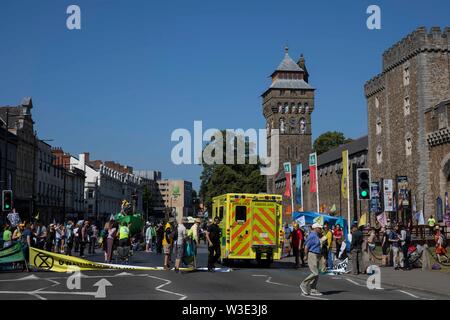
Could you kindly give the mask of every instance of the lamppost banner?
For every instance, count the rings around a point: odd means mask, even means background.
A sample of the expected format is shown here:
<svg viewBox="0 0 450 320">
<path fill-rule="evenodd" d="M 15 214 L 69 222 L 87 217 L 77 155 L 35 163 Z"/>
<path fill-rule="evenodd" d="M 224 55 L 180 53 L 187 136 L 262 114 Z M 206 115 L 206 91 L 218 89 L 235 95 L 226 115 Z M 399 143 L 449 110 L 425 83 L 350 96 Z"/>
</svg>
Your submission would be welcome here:
<svg viewBox="0 0 450 320">
<path fill-rule="evenodd" d="M 380 197 L 380 189 L 379 182 L 372 182 L 371 185 L 371 193 L 370 208 L 370 212 L 373 213 L 379 213 L 382 211 Z"/>
<path fill-rule="evenodd" d="M 390 212 L 394 211 L 394 207 L 393 190 L 393 180 L 391 179 L 386 179 L 384 180 L 383 181 L 383 185 L 384 205 L 384 210 Z"/>
<path fill-rule="evenodd" d="M 408 207 L 409 205 L 409 201 L 408 180 L 407 176 L 399 176 L 397 177 L 398 195 L 398 207 Z"/>
</svg>

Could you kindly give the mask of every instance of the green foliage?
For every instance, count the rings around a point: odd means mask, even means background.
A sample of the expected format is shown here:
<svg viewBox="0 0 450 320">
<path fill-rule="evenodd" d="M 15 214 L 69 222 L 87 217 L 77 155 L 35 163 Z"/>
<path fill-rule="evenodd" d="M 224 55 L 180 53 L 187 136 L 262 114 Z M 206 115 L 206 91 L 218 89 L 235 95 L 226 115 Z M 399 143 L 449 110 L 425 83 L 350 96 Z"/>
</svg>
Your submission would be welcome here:
<svg viewBox="0 0 450 320">
<path fill-rule="evenodd" d="M 313 148 L 318 155 L 319 155 L 328 151 L 343 144 L 353 141 L 353 140 L 345 137 L 343 133 L 335 131 L 329 131 L 321 135 L 314 141 Z"/>
<path fill-rule="evenodd" d="M 213 197 L 227 193 L 258 193 L 266 191 L 266 184 L 265 177 L 260 174 L 260 162 L 258 158 L 256 164 L 249 164 L 250 156 L 254 154 L 254 147 L 242 137 L 230 137 L 233 139 L 226 139 L 223 130 L 221 135 L 224 137 L 223 156 L 224 163 L 226 159 L 226 146 L 233 151 L 235 163 L 237 162 L 238 146 L 243 147 L 245 163 L 243 164 L 203 164 L 203 170 L 200 179 L 201 179 L 200 196 L 208 211 L 211 212 L 211 206 Z"/>
<path fill-rule="evenodd" d="M 144 185 L 143 190 L 143 195 L 142 193 L 143 201 L 143 210 L 146 217 L 152 215 L 153 208 L 152 201 L 152 195 L 147 185 Z"/>
</svg>

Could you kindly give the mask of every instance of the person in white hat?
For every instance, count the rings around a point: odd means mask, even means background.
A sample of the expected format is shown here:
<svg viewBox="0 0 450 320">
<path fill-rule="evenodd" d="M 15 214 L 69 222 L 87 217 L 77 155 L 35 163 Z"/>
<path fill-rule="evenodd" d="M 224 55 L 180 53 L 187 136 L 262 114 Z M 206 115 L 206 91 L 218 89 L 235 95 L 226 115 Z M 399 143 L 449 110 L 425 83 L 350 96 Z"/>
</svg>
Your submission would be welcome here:
<svg viewBox="0 0 450 320">
<path fill-rule="evenodd" d="M 317 285 L 319 277 L 320 264 L 321 258 L 321 241 L 320 241 L 322 230 L 323 228 L 321 224 L 315 223 L 312 226 L 312 231 L 306 240 L 305 245 L 305 254 L 307 255 L 309 270 L 310 268 L 311 274 L 300 284 L 300 288 L 303 294 L 304 295 L 308 295 L 319 296 L 323 295 L 317 289 Z"/>
</svg>

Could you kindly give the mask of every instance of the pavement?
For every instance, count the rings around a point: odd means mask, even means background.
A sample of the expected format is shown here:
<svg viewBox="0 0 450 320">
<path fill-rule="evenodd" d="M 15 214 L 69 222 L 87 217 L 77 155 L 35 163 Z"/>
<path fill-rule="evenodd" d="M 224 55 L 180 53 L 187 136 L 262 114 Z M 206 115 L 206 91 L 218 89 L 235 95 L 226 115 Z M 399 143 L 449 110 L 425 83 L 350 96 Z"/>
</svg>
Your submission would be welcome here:
<svg viewBox="0 0 450 320">
<path fill-rule="evenodd" d="M 390 270 L 390 268 L 381 268 L 381 289 L 371 289 L 367 288 L 367 276 L 339 275 L 321 275 L 318 288 L 324 295 L 319 297 L 300 295 L 299 284 L 310 273 L 308 268 L 293 269 L 292 257 L 275 262 L 270 268 L 260 268 L 254 263 L 238 263 L 229 268 L 218 265 L 218 270 L 214 273 L 203 271 L 182 272 L 178 274 L 172 271 L 83 271 L 77 280 L 73 274 L 45 272 L 0 273 L 0 299 L 11 300 L 35 299 L 44 300 L 71 300 L 75 299 L 86 300 L 118 299 L 131 300 L 361 300 L 423 300 L 450 299 L 450 277 L 445 274 L 416 270 L 408 272 Z M 163 256 L 153 253 L 135 252 L 130 264 L 140 266 L 162 266 Z M 206 267 L 207 249 L 203 245 L 199 250 L 199 267 Z M 88 260 L 103 262 L 103 255 L 98 249 L 98 254 L 87 256 Z"/>
</svg>

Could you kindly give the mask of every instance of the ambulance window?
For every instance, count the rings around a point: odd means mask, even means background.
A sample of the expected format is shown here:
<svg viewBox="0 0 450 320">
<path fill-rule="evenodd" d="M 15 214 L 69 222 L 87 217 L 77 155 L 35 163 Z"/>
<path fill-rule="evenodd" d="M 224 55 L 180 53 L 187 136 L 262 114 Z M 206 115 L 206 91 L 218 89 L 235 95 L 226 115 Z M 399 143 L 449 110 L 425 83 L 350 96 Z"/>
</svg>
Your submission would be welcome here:
<svg viewBox="0 0 450 320">
<path fill-rule="evenodd" d="M 235 220 L 238 221 L 246 221 L 246 217 L 247 207 L 245 206 L 236 206 L 236 216 Z"/>
<path fill-rule="evenodd" d="M 220 220 L 223 220 L 224 211 L 224 207 L 221 206 L 219 209 L 219 216 Z"/>
<path fill-rule="evenodd" d="M 214 217 L 217 217 L 218 216 L 217 211 L 218 211 L 216 206 L 215 210 Z"/>
</svg>

